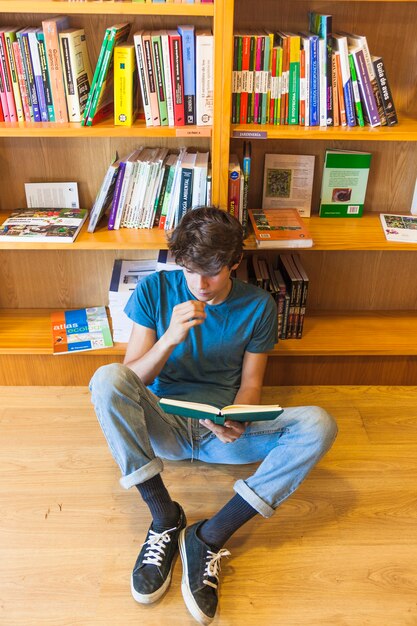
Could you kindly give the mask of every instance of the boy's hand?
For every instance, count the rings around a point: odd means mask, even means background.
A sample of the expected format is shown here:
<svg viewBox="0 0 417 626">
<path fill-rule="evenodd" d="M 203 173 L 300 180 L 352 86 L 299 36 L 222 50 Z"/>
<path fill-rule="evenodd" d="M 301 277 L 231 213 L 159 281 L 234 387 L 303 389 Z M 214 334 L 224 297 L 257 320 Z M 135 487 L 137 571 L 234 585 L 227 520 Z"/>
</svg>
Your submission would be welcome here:
<svg viewBox="0 0 417 626">
<path fill-rule="evenodd" d="M 205 303 L 197 300 L 190 300 L 177 305 L 173 309 L 170 324 L 165 334 L 166 340 L 172 345 L 179 345 L 186 337 L 190 329 L 195 326 L 201 325 L 206 317 L 205 308 Z"/>
<path fill-rule="evenodd" d="M 248 422 L 241 422 L 229 420 L 225 421 L 224 425 L 215 424 L 214 422 L 208 419 L 200 420 L 198 421 L 217 436 L 217 438 L 224 443 L 231 443 L 238 439 L 245 431 L 248 424 Z"/>
</svg>

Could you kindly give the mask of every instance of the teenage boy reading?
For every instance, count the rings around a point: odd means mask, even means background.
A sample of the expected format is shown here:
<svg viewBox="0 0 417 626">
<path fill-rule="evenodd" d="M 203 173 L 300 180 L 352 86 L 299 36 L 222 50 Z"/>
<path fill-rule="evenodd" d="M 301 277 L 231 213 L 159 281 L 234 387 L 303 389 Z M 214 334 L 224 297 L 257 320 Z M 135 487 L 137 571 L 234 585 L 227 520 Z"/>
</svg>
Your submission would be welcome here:
<svg viewBox="0 0 417 626">
<path fill-rule="evenodd" d="M 209 624 L 216 614 L 218 599 L 217 591 L 221 557 L 231 554 L 223 546 L 238 529 L 256 515 L 270 517 L 278 506 L 294 491 L 332 444 L 337 430 L 334 420 L 320 407 L 287 408 L 276 420 L 244 423 L 227 420 L 223 427 L 208 420 L 189 419 L 164 413 L 158 404 L 158 397 L 173 398 L 208 403 L 221 407 L 232 403 L 259 404 L 268 351 L 277 340 L 277 315 L 275 303 L 268 292 L 230 277 L 242 258 L 243 235 L 241 226 L 235 218 L 219 209 L 204 207 L 187 213 L 169 238 L 169 247 L 182 270 L 154 273 L 139 284 L 126 306 L 126 312 L 134 323 L 124 362 L 101 367 L 91 380 L 92 401 L 111 451 L 122 472 L 120 483 L 125 488 L 135 487 L 150 510 L 152 523 L 133 570 L 131 584 L 133 597 L 140 603 L 151 603 L 160 598 L 169 587 L 173 561 L 179 546 L 183 567 L 182 593 L 189 611 L 201 624 Z M 234 485 L 235 494 L 213 517 L 188 525 L 181 505 L 171 499 L 162 479 L 163 459 L 182 460 L 193 458 L 208 463 L 243 464 L 261 462 L 256 471 Z"/>
</svg>

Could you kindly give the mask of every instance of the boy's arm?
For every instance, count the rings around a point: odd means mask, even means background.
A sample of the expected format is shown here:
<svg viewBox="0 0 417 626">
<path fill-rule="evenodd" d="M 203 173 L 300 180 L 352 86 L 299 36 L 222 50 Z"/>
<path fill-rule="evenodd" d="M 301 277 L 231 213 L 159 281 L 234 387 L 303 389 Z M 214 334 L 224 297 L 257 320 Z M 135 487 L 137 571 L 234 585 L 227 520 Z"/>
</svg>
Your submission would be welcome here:
<svg viewBox="0 0 417 626">
<path fill-rule="evenodd" d="M 267 361 L 267 354 L 245 352 L 242 369 L 241 384 L 234 400 L 234 404 L 260 404 L 262 387 Z M 214 424 L 211 420 L 201 420 L 201 422 L 219 438 L 224 443 L 231 443 L 239 438 L 245 431 L 247 424 L 231 420 L 226 420 L 223 426 Z"/>
<path fill-rule="evenodd" d="M 202 323 L 206 316 L 203 303 L 196 301 L 189 301 L 176 305 L 173 309 L 170 325 L 158 341 L 155 330 L 135 323 L 128 343 L 124 364 L 135 372 L 145 385 L 151 384 L 155 378 L 159 374 L 175 347 L 184 340 L 191 328 Z"/>
</svg>

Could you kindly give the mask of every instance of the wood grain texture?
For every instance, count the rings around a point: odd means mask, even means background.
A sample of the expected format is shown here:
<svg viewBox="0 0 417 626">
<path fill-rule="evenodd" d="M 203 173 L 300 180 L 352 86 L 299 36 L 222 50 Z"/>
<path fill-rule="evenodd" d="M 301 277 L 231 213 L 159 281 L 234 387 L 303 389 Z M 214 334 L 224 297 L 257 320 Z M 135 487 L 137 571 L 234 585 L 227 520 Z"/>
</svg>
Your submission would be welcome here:
<svg viewBox="0 0 417 626">
<path fill-rule="evenodd" d="M 233 626 L 255 626 L 279 621 L 287 626 L 414 626 L 417 621 L 415 594 L 417 586 L 417 509 L 415 491 L 417 476 L 417 387 L 318 386 L 312 387 L 265 387 L 263 402 L 280 402 L 283 406 L 322 405 L 336 418 L 340 432 L 333 447 L 294 494 L 267 520 L 258 516 L 241 528 L 227 545 L 233 555 L 223 565 L 219 615 L 212 625 Z M 1 622 L 15 626 L 59 625 L 106 626 L 158 626 L 169 623 L 175 626 L 191 626 L 196 623 L 186 610 L 180 591 L 181 563 L 177 560 L 169 593 L 158 603 L 147 607 L 135 603 L 130 594 L 130 573 L 149 524 L 149 515 L 135 490 L 123 491 L 118 483 L 119 474 L 95 417 L 86 387 L 27 387 L 1 387 L 0 392 L 0 509 L 0 560 Z M 166 462 L 163 477 L 169 491 L 184 506 L 190 523 L 214 514 L 232 495 L 234 480 L 248 476 L 254 467 L 212 465 L 185 462 Z"/>
</svg>

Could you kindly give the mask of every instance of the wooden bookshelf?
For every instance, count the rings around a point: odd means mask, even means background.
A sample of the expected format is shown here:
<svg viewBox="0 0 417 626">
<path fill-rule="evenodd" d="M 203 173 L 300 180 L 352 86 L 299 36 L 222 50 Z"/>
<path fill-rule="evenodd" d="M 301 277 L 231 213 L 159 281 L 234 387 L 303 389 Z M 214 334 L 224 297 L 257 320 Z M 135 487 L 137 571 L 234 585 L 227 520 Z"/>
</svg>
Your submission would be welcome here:
<svg viewBox="0 0 417 626">
<path fill-rule="evenodd" d="M 214 5 L 209 3 L 189 4 L 186 5 L 170 3 L 162 6 L 158 3 L 113 2 L 86 2 L 81 4 L 77 2 L 68 2 L 64 0 L 17 0 L 13 2 L 0 0 L 0 11 L 10 11 L 10 5 L 13 4 L 13 12 L 23 14 L 29 13 L 40 14 L 48 14 L 64 13 L 70 15 L 77 14 L 98 15 L 149 15 L 158 16 L 163 15 L 186 16 L 214 16 Z"/>
</svg>

